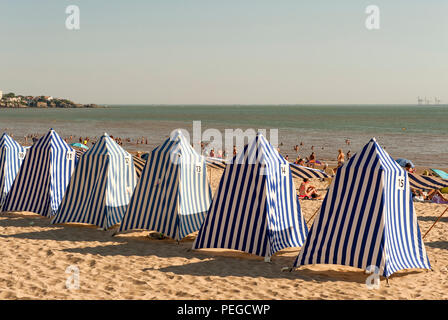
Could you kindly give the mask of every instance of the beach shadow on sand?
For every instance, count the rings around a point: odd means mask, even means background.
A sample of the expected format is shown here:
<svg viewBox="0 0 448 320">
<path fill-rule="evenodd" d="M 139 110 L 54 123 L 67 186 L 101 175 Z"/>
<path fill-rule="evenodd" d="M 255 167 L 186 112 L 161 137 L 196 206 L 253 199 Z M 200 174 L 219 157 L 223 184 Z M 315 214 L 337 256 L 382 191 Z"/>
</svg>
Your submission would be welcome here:
<svg viewBox="0 0 448 320">
<path fill-rule="evenodd" d="M 34 231 L 0 236 L 6 238 L 15 238 L 35 240 L 72 241 L 92 242 L 92 246 L 80 248 L 64 248 L 61 252 L 106 256 L 142 256 L 146 257 L 155 256 L 165 258 L 180 257 L 188 259 L 194 258 L 201 261 L 158 269 L 159 272 L 174 273 L 180 275 L 207 276 L 216 276 L 223 277 L 230 276 L 255 278 L 260 277 L 266 278 L 299 279 L 306 281 L 328 282 L 345 281 L 360 283 L 365 283 L 367 276 L 362 270 L 353 268 L 339 267 L 335 270 L 323 268 L 319 270 L 313 270 L 307 266 L 285 272 L 281 271 L 283 267 L 291 267 L 299 250 L 280 252 L 273 256 L 271 263 L 265 263 L 263 258 L 254 255 L 232 250 L 191 250 L 194 239 L 191 235 L 184 239 L 178 244 L 175 240 L 169 239 L 159 240 L 151 239 L 147 236 L 148 232 L 141 232 L 125 234 L 112 237 L 115 229 L 103 231 L 94 226 L 82 225 L 51 225 L 49 219 L 36 215 L 26 215 L 14 214 L 0 220 L 0 227 L 32 227 Z M 426 243 L 427 245 L 439 248 L 448 248 L 448 243 L 443 241 Z M 394 274 L 391 279 L 415 273 L 412 271 Z M 98 242 L 108 242 L 103 245 L 97 245 Z M 35 231 L 36 228 L 45 228 L 45 230 Z M 142 271 L 151 271 L 151 268 L 146 268 Z"/>
<path fill-rule="evenodd" d="M 438 216 L 425 216 L 423 217 L 418 217 L 418 221 L 433 222 L 434 222 L 440 217 Z M 448 221 L 448 213 L 445 213 L 445 216 L 441 216 L 443 217 L 437 222 L 440 223 L 447 223 Z"/>
<path fill-rule="evenodd" d="M 427 246 L 440 249 L 448 249 L 448 241 L 433 241 L 431 242 L 425 242 L 425 246 Z"/>
<path fill-rule="evenodd" d="M 313 270 L 307 266 L 302 267 L 288 271 L 281 271 L 282 267 L 288 266 L 292 265 L 293 259 L 290 259 L 288 264 L 283 260 L 267 263 L 261 260 L 250 259 L 250 260 L 220 257 L 209 260 L 183 265 L 171 266 L 156 270 L 160 272 L 173 273 L 179 275 L 227 277 L 230 276 L 239 277 L 284 279 L 310 281 L 322 283 L 343 281 L 364 284 L 368 276 L 363 270 L 347 267 L 337 266 L 337 271 L 329 269 L 336 266 L 331 266 L 327 269 L 323 268 L 320 270 Z M 390 279 L 398 278 L 410 275 L 425 271 L 407 271 L 393 274 Z M 154 269 L 146 268 L 142 271 L 151 271 Z M 382 276 L 380 280 L 386 280 Z"/>
<path fill-rule="evenodd" d="M 147 239 L 147 241 L 127 240 L 122 240 L 122 243 L 110 245 L 104 245 L 80 248 L 72 248 L 61 250 L 64 252 L 84 254 L 99 255 L 104 257 L 111 256 L 139 256 L 146 257 L 155 256 L 163 258 L 167 258 L 182 257 L 188 259 L 193 258 L 198 258 L 190 249 L 192 244 L 183 243 L 177 244 L 174 240 L 170 241 L 160 241 Z"/>
<path fill-rule="evenodd" d="M 8 234 L 0 234 L 1 238 L 11 238 L 33 240 L 46 240 L 59 241 L 82 242 L 92 242 L 92 246 L 88 247 L 63 249 L 62 252 L 97 255 L 104 256 L 149 256 L 172 257 L 194 257 L 190 250 L 194 237 L 190 236 L 187 237 L 177 244 L 175 240 L 167 238 L 162 240 L 151 239 L 147 235 L 151 232 L 146 231 L 133 233 L 126 233 L 112 236 L 118 228 L 112 228 L 109 230 L 103 230 L 95 226 L 83 224 L 50 224 L 50 219 L 36 214 L 16 214 L 9 213 L 0 217 L 0 228 L 5 228 L 14 227 L 23 229 L 22 233 Z M 104 245 L 98 245 L 98 243 L 108 243 Z"/>
<path fill-rule="evenodd" d="M 124 243 L 129 242 L 126 238 L 116 237 L 112 237 L 112 235 L 115 231 L 114 229 L 108 230 L 102 230 L 96 226 L 84 224 L 51 224 L 51 219 L 37 214 L 29 213 L 24 214 L 18 213 L 8 213 L 10 212 L 0 214 L 0 228 L 7 228 L 14 227 L 23 229 L 22 233 L 8 234 L 9 235 L 0 234 L 0 237 L 36 240 L 70 241 L 95 242 L 107 242 Z M 26 232 L 31 229 L 31 231 Z"/>
</svg>

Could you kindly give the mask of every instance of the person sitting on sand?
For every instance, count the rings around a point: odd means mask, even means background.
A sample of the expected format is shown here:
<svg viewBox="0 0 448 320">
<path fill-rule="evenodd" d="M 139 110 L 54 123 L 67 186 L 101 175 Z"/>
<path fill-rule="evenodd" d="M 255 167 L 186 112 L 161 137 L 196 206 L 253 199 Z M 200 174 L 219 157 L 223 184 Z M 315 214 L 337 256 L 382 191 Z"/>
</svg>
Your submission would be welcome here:
<svg viewBox="0 0 448 320">
<path fill-rule="evenodd" d="M 321 195 L 317 192 L 317 189 L 313 186 L 309 184 L 309 179 L 305 178 L 304 178 L 302 183 L 299 188 L 299 198 L 302 199 L 321 199 Z"/>
<path fill-rule="evenodd" d="M 428 200 L 429 200 L 434 203 L 441 204 L 448 204 L 448 197 L 446 197 L 438 190 L 433 190 L 428 193 Z"/>
<path fill-rule="evenodd" d="M 309 158 L 308 163 L 310 167 L 314 168 L 316 161 L 315 153 L 313 152 L 312 152 Z"/>
<path fill-rule="evenodd" d="M 303 159 L 299 157 L 298 156 L 295 162 L 295 164 L 302 166 L 305 166 L 305 162 L 304 159 Z"/>
<path fill-rule="evenodd" d="M 438 190 L 432 190 L 427 193 L 422 191 L 418 189 L 411 188 L 412 195 L 412 199 L 415 201 L 419 201 L 421 202 L 426 201 L 430 201 L 434 203 L 441 204 L 448 204 L 448 198 L 447 198 Z"/>
</svg>

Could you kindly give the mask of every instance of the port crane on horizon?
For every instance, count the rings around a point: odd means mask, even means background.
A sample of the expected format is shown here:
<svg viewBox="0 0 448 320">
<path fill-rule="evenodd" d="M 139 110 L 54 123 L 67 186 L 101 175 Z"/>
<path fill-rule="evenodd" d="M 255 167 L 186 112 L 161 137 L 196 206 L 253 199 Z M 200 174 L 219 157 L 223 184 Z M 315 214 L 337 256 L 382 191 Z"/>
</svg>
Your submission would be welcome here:
<svg viewBox="0 0 448 320">
<path fill-rule="evenodd" d="M 425 96 L 426 97 L 422 98 L 419 96 L 417 97 L 418 105 L 424 105 L 422 104 L 429 105 L 431 104 L 431 99 L 429 99 Z M 432 105 L 440 105 L 441 101 L 438 97 L 434 97 L 434 104 Z"/>
</svg>

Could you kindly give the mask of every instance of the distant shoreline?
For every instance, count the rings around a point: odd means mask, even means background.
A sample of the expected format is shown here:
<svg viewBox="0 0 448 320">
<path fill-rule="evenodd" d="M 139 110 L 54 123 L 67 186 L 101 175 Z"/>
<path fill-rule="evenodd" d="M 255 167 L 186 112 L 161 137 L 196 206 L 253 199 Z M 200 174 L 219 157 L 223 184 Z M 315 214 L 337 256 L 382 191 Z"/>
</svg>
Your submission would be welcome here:
<svg viewBox="0 0 448 320">
<path fill-rule="evenodd" d="M 79 104 L 67 99 L 59 98 L 54 98 L 51 96 L 32 96 L 16 95 L 13 93 L 8 93 L 3 95 L 0 91 L 0 108 L 41 108 L 102 108 L 103 106 L 95 104 Z"/>
</svg>

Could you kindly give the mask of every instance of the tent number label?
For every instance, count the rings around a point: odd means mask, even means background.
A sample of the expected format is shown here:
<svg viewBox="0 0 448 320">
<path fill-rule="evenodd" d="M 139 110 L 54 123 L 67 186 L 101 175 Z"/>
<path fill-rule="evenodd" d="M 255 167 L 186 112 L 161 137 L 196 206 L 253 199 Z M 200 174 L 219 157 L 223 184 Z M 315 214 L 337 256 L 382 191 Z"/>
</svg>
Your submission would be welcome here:
<svg viewBox="0 0 448 320">
<path fill-rule="evenodd" d="M 68 153 L 67 151 L 66 158 L 66 159 L 70 161 L 74 160 L 75 156 L 75 152 L 69 151 Z"/>
<path fill-rule="evenodd" d="M 19 152 L 19 159 L 22 160 L 25 158 L 25 152 Z"/>
<path fill-rule="evenodd" d="M 125 157 L 125 163 L 128 167 L 130 164 L 130 157 Z"/>
<path fill-rule="evenodd" d="M 404 189 L 405 185 L 405 182 L 404 177 L 399 176 L 398 178 L 397 176 L 397 186 L 399 190 L 403 191 L 405 188 Z"/>
<path fill-rule="evenodd" d="M 202 163 L 197 163 L 195 166 L 195 172 L 199 174 L 202 172 Z"/>
<path fill-rule="evenodd" d="M 287 165 L 283 164 L 281 166 L 281 174 L 282 176 L 286 176 L 287 174 Z"/>
</svg>

